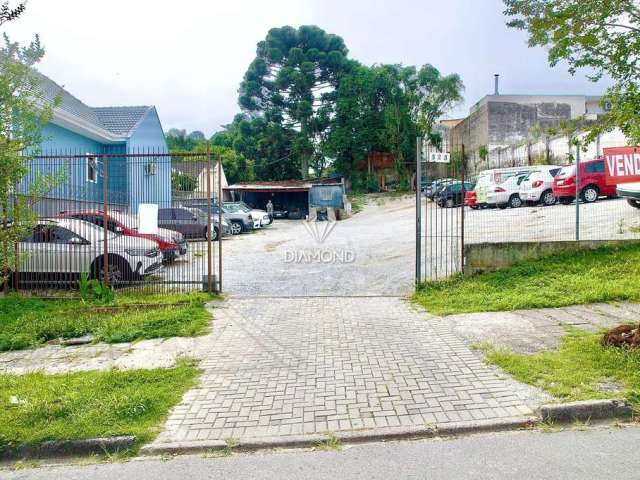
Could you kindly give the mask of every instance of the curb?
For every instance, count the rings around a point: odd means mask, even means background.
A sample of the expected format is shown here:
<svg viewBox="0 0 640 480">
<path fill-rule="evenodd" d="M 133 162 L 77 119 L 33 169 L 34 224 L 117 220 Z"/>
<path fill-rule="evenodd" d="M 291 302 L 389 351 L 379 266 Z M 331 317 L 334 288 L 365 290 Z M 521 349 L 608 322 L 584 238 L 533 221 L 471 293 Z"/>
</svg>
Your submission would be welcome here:
<svg viewBox="0 0 640 480">
<path fill-rule="evenodd" d="M 592 400 L 573 402 L 569 403 L 544 405 L 540 407 L 540 414 L 542 421 L 552 421 L 565 422 L 577 420 L 587 420 L 617 418 L 623 418 L 633 416 L 633 410 L 630 404 L 624 399 L 609 399 L 607 400 Z"/>
<path fill-rule="evenodd" d="M 311 448 L 331 438 L 335 438 L 344 444 L 355 444 L 372 442 L 455 436 L 465 434 L 527 429 L 533 427 L 540 420 L 535 417 L 519 417 L 488 421 L 475 421 L 448 423 L 440 426 L 436 425 L 431 425 L 404 427 L 390 427 L 367 430 L 329 432 L 321 434 L 295 435 L 276 437 L 241 438 L 231 447 L 235 451 L 250 451 L 285 448 Z M 141 448 L 139 454 L 147 456 L 167 454 L 182 454 L 221 450 L 228 447 L 226 442 L 219 440 L 204 440 L 161 443 L 153 443 Z"/>
<path fill-rule="evenodd" d="M 0 460 L 12 460 L 24 458 L 45 458 L 82 455 L 97 453 L 114 452 L 130 448 L 135 444 L 136 436 L 115 436 L 117 437 L 98 438 L 79 440 L 49 441 L 44 442 L 38 445 L 33 445 L 23 444 L 9 450 L 0 452 Z"/>
</svg>

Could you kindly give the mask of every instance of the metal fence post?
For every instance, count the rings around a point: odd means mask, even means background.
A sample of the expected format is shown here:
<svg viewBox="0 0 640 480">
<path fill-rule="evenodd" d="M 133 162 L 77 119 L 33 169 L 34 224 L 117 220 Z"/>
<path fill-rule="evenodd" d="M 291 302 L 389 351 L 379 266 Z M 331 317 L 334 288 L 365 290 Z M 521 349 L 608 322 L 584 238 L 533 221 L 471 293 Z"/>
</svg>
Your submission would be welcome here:
<svg viewBox="0 0 640 480">
<path fill-rule="evenodd" d="M 465 172 L 465 152 L 464 143 L 461 146 L 461 172 L 462 190 L 461 231 L 461 272 L 464 273 L 465 265 L 465 254 L 464 250 L 465 246 Z"/>
<path fill-rule="evenodd" d="M 576 215 L 575 236 L 575 240 L 578 241 L 580 240 L 580 146 L 578 142 L 576 145 Z"/>
<path fill-rule="evenodd" d="M 213 259 L 212 246 L 212 236 L 214 229 L 212 226 L 212 202 L 211 169 L 211 158 L 210 147 L 207 145 L 207 220 L 208 224 L 207 247 L 207 289 L 210 294 L 213 290 L 212 279 L 213 268 L 212 263 Z M 221 208 L 219 204 L 217 208 Z"/>
<path fill-rule="evenodd" d="M 108 158 L 106 155 L 102 157 L 103 161 L 103 265 L 102 265 L 104 274 L 102 280 L 106 286 L 109 286 L 109 273 L 108 250 L 108 236 L 107 232 L 108 222 L 108 215 L 107 211 L 108 203 Z M 88 157 L 86 161 L 89 161 Z"/>
<path fill-rule="evenodd" d="M 420 284 L 422 275 L 421 274 L 421 226 L 422 213 L 421 202 L 421 171 L 422 137 L 417 137 L 416 142 L 416 252 L 415 275 L 415 280 L 416 286 Z"/>
<path fill-rule="evenodd" d="M 223 204 L 222 189 L 222 183 L 221 179 L 222 173 L 222 164 L 221 157 L 222 156 L 218 155 L 218 222 L 219 227 L 218 244 L 218 293 L 222 292 L 222 242 L 223 231 L 222 224 L 222 208 Z"/>
</svg>

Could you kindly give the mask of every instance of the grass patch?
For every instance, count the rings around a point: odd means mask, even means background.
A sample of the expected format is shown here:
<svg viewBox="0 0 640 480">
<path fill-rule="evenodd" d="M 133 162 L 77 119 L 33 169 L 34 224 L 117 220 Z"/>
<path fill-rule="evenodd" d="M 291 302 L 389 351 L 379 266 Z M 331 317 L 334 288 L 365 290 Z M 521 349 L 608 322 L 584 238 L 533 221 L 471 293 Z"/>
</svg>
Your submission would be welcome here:
<svg viewBox="0 0 640 480">
<path fill-rule="evenodd" d="M 323 441 L 318 442 L 315 449 L 322 451 L 337 451 L 341 450 L 342 446 L 341 442 L 337 437 L 333 435 L 329 435 L 327 439 Z"/>
<path fill-rule="evenodd" d="M 22 375 L 0 375 L 0 452 L 22 444 L 37 445 L 48 440 L 71 440 L 122 435 L 136 435 L 139 444 L 152 440 L 160 430 L 170 408 L 179 402 L 184 392 L 194 385 L 198 370 L 191 362 L 181 361 L 175 368 L 165 369 L 95 372 L 84 372 L 59 375 L 48 375 L 37 373 Z"/>
<path fill-rule="evenodd" d="M 78 299 L 41 299 L 15 294 L 0 297 L 0 351 L 34 348 L 46 342 L 60 338 L 70 338 L 91 334 L 95 336 L 97 341 L 112 343 L 133 341 L 143 339 L 201 335 L 206 333 L 210 317 L 204 306 L 213 296 L 207 294 L 195 292 L 183 294 L 118 294 L 111 304 L 96 303 L 84 303 Z"/>
<path fill-rule="evenodd" d="M 457 276 L 447 280 L 423 284 L 413 298 L 431 313 L 442 315 L 486 311 L 501 311 L 519 309 L 553 307 L 600 302 L 640 300 L 640 244 L 621 247 L 607 246 L 593 250 L 569 252 L 523 263 L 494 272 L 472 276 Z"/>
<path fill-rule="evenodd" d="M 351 204 L 352 214 L 356 214 L 361 212 L 363 209 L 366 202 L 365 197 L 363 194 L 354 194 L 350 196 L 350 200 Z"/>
<path fill-rule="evenodd" d="M 640 351 L 613 347 L 605 347 L 600 344 L 602 335 L 583 331 L 573 328 L 568 330 L 568 335 L 562 338 L 558 349 L 545 351 L 532 355 L 523 355 L 504 350 L 485 348 L 486 360 L 499 366 L 520 381 L 542 388 L 560 400 L 565 402 L 593 399 L 602 399 L 623 397 L 630 401 L 636 410 L 640 407 Z M 612 383 L 620 384 L 621 391 L 612 391 L 600 386 Z"/>
</svg>

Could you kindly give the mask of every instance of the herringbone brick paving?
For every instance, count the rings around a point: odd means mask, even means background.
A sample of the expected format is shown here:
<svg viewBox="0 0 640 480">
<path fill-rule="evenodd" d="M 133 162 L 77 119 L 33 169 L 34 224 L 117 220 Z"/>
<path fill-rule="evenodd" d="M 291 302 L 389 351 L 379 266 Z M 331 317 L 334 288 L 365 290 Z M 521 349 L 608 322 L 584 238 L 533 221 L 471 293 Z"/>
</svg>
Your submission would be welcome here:
<svg viewBox="0 0 640 480">
<path fill-rule="evenodd" d="M 156 443 L 301 434 L 396 426 L 420 426 L 468 420 L 508 418 L 531 414 L 531 403 L 538 392 L 514 381 L 487 365 L 452 332 L 450 323 L 416 310 L 402 298 L 235 298 L 219 304 L 214 322 L 214 340 L 200 367 L 204 370 L 199 387 L 190 391 L 173 411 Z"/>
</svg>

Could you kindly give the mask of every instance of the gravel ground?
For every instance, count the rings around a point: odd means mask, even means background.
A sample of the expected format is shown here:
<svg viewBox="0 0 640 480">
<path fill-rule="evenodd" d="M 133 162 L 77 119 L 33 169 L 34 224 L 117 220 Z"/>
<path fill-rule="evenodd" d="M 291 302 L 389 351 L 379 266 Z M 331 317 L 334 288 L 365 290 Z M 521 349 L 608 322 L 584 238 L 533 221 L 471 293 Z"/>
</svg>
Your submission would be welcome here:
<svg viewBox="0 0 640 480">
<path fill-rule="evenodd" d="M 370 197 L 363 211 L 344 221 L 337 222 L 323 241 L 318 241 L 327 222 L 319 222 L 320 232 L 314 237 L 305 227 L 302 221 L 278 220 L 266 229 L 223 239 L 223 289 L 227 294 L 247 296 L 405 295 L 411 292 L 415 265 L 415 202 L 412 196 L 396 198 Z M 465 243 L 495 242 L 573 240 L 575 236 L 575 205 L 558 205 L 550 207 L 527 207 L 516 209 L 465 210 Z M 440 276 L 456 272 L 459 266 L 461 239 L 459 234 L 462 222 L 461 209 L 440 209 L 429 202 L 424 211 L 423 236 L 425 271 L 433 276 L 436 270 Z M 630 207 L 623 199 L 599 201 L 593 204 L 581 205 L 581 239 L 615 239 L 640 238 L 640 234 L 629 229 L 640 224 L 640 211 Z M 206 242 L 192 243 L 188 257 L 169 267 L 171 277 L 178 275 L 187 278 L 206 272 Z"/>
</svg>

